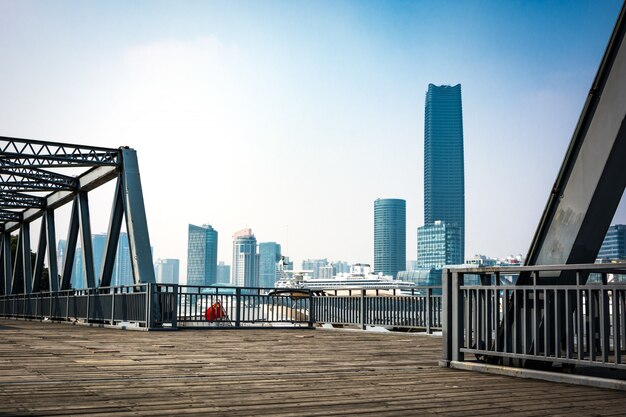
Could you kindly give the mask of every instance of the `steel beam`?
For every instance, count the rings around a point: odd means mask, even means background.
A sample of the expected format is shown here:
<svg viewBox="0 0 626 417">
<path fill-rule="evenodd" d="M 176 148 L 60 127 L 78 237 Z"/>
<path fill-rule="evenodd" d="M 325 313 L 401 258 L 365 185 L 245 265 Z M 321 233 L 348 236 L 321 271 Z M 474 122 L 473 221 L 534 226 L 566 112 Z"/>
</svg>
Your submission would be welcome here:
<svg viewBox="0 0 626 417">
<path fill-rule="evenodd" d="M 71 288 L 71 277 L 73 266 L 78 234 L 79 229 L 78 208 L 78 197 L 76 196 L 72 205 L 72 209 L 68 229 L 68 233 L 66 243 L 66 251 L 63 263 L 61 290 L 67 290 Z"/>
<path fill-rule="evenodd" d="M 99 147 L 53 142 L 49 142 L 27 139 L 4 137 L 0 136 L 0 161 L 4 161 L 7 163 L 16 163 L 23 167 L 31 168 L 42 167 L 87 166 L 104 165 L 118 165 L 119 152 L 115 149 Z"/>
<path fill-rule="evenodd" d="M 127 230 L 129 238 L 129 243 L 133 273 L 135 283 L 156 283 L 155 279 L 148 228 L 141 184 L 136 152 L 132 149 L 126 148 L 122 148 L 122 167 L 123 199 Z"/>
<path fill-rule="evenodd" d="M 11 256 L 11 237 L 10 233 L 6 232 L 1 234 L 2 244 L 2 257 L 1 255 L 2 265 L 0 266 L 2 269 L 2 274 L 4 278 L 4 294 L 8 295 L 12 294 L 12 279 Z"/>
<path fill-rule="evenodd" d="M 56 242 L 56 236 L 54 214 L 54 210 L 47 210 L 44 217 L 46 222 L 46 232 L 48 255 L 49 289 L 53 292 L 58 292 L 59 288 Z"/>
<path fill-rule="evenodd" d="M 32 291 L 36 293 L 40 292 L 42 275 L 43 273 L 44 261 L 46 253 L 46 217 L 42 217 L 39 237 L 36 256 L 35 266 L 33 274 L 32 287 Z"/>
<path fill-rule="evenodd" d="M 118 167 L 104 166 L 106 167 L 97 167 L 88 171 L 82 175 L 78 177 L 80 191 L 90 191 L 107 182 L 117 177 L 119 173 Z M 35 208 L 31 208 L 23 212 L 23 221 L 32 221 L 40 217 L 44 214 L 45 209 L 55 209 L 67 203 L 71 202 L 76 194 L 76 191 L 58 191 L 42 199 L 44 203 L 42 207 Z M 8 222 L 5 226 L 5 230 L 12 231 L 17 230 L 20 224 L 19 222 Z"/>
<path fill-rule="evenodd" d="M 107 237 L 100 275 L 100 286 L 105 287 L 110 286 L 117 252 L 117 248 L 124 214 L 123 195 L 122 180 L 118 178 L 115 188 L 115 190 L 108 229 Z"/>
<path fill-rule="evenodd" d="M 623 168 L 623 162 L 626 158 L 626 46 L 624 40 L 626 29 L 626 3 L 622 9 L 585 104 L 557 178 L 529 250 L 526 265 L 546 265 L 588 263 L 594 262 L 606 233 L 626 186 L 626 172 Z M 521 276 L 517 283 L 529 284 L 530 276 Z M 572 283 L 573 277 L 560 278 L 559 283 Z"/>
<path fill-rule="evenodd" d="M 22 275 L 24 283 L 24 292 L 28 294 L 32 293 L 32 273 L 30 242 L 30 223 L 23 223 L 20 228 L 21 242 L 20 250 L 22 254 Z"/>
<path fill-rule="evenodd" d="M 85 272 L 86 286 L 88 288 L 94 288 L 96 285 L 94 275 L 93 247 L 91 236 L 90 217 L 87 192 L 82 191 L 78 193 L 79 211 L 80 226 L 82 249 L 83 258 L 82 259 L 83 267 Z"/>
</svg>

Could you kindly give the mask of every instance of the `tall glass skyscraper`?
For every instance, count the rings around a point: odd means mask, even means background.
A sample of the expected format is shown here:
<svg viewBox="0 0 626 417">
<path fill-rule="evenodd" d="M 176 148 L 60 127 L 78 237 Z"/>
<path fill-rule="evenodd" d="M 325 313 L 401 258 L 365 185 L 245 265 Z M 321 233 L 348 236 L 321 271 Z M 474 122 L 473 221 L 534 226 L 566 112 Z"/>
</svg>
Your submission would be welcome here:
<svg viewBox="0 0 626 417">
<path fill-rule="evenodd" d="M 189 224 L 188 233 L 187 283 L 189 285 L 212 285 L 217 283 L 217 262 L 218 232 L 210 225 L 197 226 Z"/>
<path fill-rule="evenodd" d="M 239 287 L 259 287 L 259 266 L 257 250 L 257 241 L 251 229 L 247 228 L 239 231 L 233 237 L 233 253 L 232 276 L 232 284 Z"/>
<path fill-rule="evenodd" d="M 259 286 L 267 288 L 274 287 L 276 282 L 277 270 L 277 264 L 281 258 L 281 245 L 274 242 L 262 242 L 258 244 L 259 260 Z"/>
<path fill-rule="evenodd" d="M 406 201 L 401 199 L 377 199 L 374 203 L 374 272 L 381 272 L 385 275 L 390 275 L 396 277 L 398 272 L 405 269 L 406 261 Z"/>
<path fill-rule="evenodd" d="M 626 225 L 620 224 L 610 226 L 598 254 L 597 258 L 605 260 L 621 260 L 626 259 Z"/>
<path fill-rule="evenodd" d="M 461 85 L 449 86 L 436 86 L 430 83 L 426 94 L 425 115 L 424 150 L 424 219 L 425 225 L 430 225 L 437 221 L 442 221 L 451 228 L 458 227 L 458 244 L 449 245 L 453 247 L 460 247 L 460 251 L 451 260 L 453 264 L 459 264 L 463 262 L 465 249 L 465 217 L 464 194 L 464 156 Z"/>
</svg>

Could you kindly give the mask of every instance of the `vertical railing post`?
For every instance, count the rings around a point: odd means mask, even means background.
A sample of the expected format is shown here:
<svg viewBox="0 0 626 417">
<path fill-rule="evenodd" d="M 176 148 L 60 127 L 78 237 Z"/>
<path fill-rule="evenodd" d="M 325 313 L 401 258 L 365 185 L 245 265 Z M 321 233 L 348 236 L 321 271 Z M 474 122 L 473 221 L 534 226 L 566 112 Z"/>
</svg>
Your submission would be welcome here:
<svg viewBox="0 0 626 417">
<path fill-rule="evenodd" d="M 170 296 L 172 303 L 172 307 L 171 305 L 172 311 L 171 324 L 172 328 L 177 328 L 178 305 L 179 297 L 179 288 L 178 284 L 174 284 L 172 287 L 172 295 Z M 217 295 L 217 291 L 216 289 L 216 293 Z"/>
<path fill-rule="evenodd" d="M 111 323 L 109 324 L 114 325 L 115 323 L 115 295 L 116 289 L 114 288 L 110 288 L 109 291 L 111 291 L 112 296 L 111 307 Z"/>
<path fill-rule="evenodd" d="M 86 313 L 86 323 L 89 323 L 90 302 L 91 289 L 88 288 L 86 291 L 87 292 L 87 296 Z"/>
<path fill-rule="evenodd" d="M 464 282 L 464 277 L 462 273 L 452 272 L 451 286 L 452 312 L 452 324 L 451 328 L 452 334 L 452 361 L 464 361 L 464 355 L 461 349 L 464 344 L 464 335 L 465 331 L 464 324 L 464 317 L 465 303 L 464 296 L 460 288 Z M 467 335 L 468 339 L 472 335 Z"/>
<path fill-rule="evenodd" d="M 432 288 L 428 286 L 427 290 L 426 309 L 426 330 L 428 334 L 432 334 L 432 321 L 433 319 L 432 304 L 431 300 L 432 296 Z"/>
<path fill-rule="evenodd" d="M 452 290 L 452 272 L 448 269 L 444 269 L 442 272 L 442 339 L 442 359 L 440 362 L 440 366 L 445 367 L 449 367 L 450 362 L 452 359 L 452 339 L 453 333 L 452 300 L 451 292 Z"/>
<path fill-rule="evenodd" d="M 315 321 L 314 312 L 314 301 L 313 292 L 309 290 L 308 298 L 309 296 L 309 308 L 308 323 L 308 327 L 311 328 L 313 327 Z"/>
<path fill-rule="evenodd" d="M 159 304 L 156 303 L 154 298 L 155 296 L 155 283 L 146 283 L 147 301 L 147 315 L 146 320 L 147 320 L 146 324 L 148 329 L 154 328 L 157 321 L 157 312 L 155 306 Z"/>
<path fill-rule="evenodd" d="M 241 317 L 241 310 L 242 306 L 241 299 L 241 288 L 237 287 L 235 291 L 237 309 L 236 310 L 236 316 L 235 325 L 236 327 L 240 327 Z"/>
<path fill-rule="evenodd" d="M 365 330 L 366 328 L 366 322 L 365 318 L 366 312 L 366 308 L 365 304 L 366 300 L 365 295 L 366 297 L 366 290 L 362 289 L 360 293 L 360 326 L 361 330 Z"/>
</svg>

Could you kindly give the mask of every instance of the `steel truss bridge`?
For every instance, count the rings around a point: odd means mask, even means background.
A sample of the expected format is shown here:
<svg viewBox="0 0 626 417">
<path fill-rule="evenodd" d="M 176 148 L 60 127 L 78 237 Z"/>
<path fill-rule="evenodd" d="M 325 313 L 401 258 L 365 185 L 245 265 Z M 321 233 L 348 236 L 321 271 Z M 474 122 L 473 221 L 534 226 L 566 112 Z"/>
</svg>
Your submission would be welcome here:
<svg viewBox="0 0 626 417">
<path fill-rule="evenodd" d="M 24 294 L 38 293 L 41 287 L 44 268 L 44 258 L 48 253 L 48 287 L 52 293 L 70 289 L 72 271 L 77 243 L 80 236 L 86 288 L 106 287 L 110 285 L 122 222 L 125 218 L 131 255 L 132 271 L 135 283 L 155 283 L 150 243 L 137 158 L 135 150 L 125 147 L 116 149 L 100 147 L 5 137 L 0 137 L 0 288 L 6 297 L 21 290 Z M 95 271 L 90 223 L 89 192 L 114 179 L 116 183 L 101 271 Z M 72 204 L 67 236 L 65 256 L 60 271 L 57 265 L 55 210 L 66 204 Z M 31 261 L 31 222 L 41 218 L 41 224 L 34 268 Z M 18 237 L 16 254 L 12 263 L 11 254 L 11 235 L 16 232 Z"/>
<path fill-rule="evenodd" d="M 70 319 L 115 323 L 133 320 L 150 329 L 160 324 L 206 326 L 202 311 L 218 302 L 228 305 L 231 324 L 285 322 L 310 325 L 323 322 L 344 324 L 404 326 L 443 330 L 443 365 L 456 367 L 506 365 L 520 367 L 580 366 L 626 370 L 626 279 L 626 264 L 593 264 L 626 187 L 626 49 L 626 2 L 619 16 L 527 255 L 527 265 L 519 268 L 486 268 L 452 269 L 444 271 L 441 297 L 438 291 L 393 298 L 322 297 L 286 298 L 250 289 L 237 289 L 235 294 L 219 293 L 217 289 L 156 285 L 136 153 L 128 148 L 114 149 L 0 137 L 0 276 L 4 295 L 0 299 L 0 315 L 7 317 Z M 111 180 L 116 180 L 102 270 L 94 271 L 88 200 L 88 192 Z M 115 253 L 123 218 L 128 232 L 135 286 L 110 289 Z M 56 267 L 54 209 L 72 203 L 66 255 L 60 272 Z M 79 234 L 81 238 L 87 290 L 70 291 L 70 277 Z M 41 217 L 41 230 L 33 269 L 30 260 L 30 223 Z M 49 292 L 40 292 L 45 253 L 48 252 Z M 11 236 L 18 232 L 17 254 L 11 263 Z M 76 177 L 62 172 L 67 168 L 82 170 Z"/>
</svg>

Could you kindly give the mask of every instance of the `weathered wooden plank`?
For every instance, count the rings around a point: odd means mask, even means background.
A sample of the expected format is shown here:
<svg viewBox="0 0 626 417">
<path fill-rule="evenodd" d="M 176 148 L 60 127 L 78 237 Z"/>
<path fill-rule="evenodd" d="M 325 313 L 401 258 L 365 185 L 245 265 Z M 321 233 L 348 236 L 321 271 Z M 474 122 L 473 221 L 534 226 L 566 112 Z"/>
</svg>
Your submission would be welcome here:
<svg viewBox="0 0 626 417">
<path fill-rule="evenodd" d="M 439 368 L 437 364 L 441 351 L 441 340 L 431 336 L 347 331 L 297 330 L 247 330 L 156 332 L 130 332 L 46 323 L 0 320 L 0 396 L 0 413 L 40 415 L 82 414 L 103 415 L 252 415 L 335 415 L 358 414 L 396 415 L 496 415 L 519 416 L 549 414 L 581 414 L 611 415 L 626 408 L 626 401 L 619 392 Z"/>
</svg>

